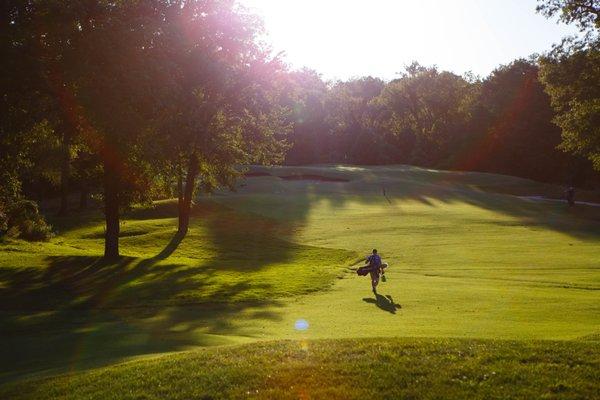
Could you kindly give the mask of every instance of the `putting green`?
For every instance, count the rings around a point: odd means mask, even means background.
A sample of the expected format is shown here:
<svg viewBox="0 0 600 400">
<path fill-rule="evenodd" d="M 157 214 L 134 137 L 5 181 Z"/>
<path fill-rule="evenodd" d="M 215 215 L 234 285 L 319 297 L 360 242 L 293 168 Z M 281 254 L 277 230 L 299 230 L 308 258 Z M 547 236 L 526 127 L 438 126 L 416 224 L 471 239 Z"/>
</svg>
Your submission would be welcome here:
<svg viewBox="0 0 600 400">
<path fill-rule="evenodd" d="M 236 193 L 222 192 L 199 198 L 190 232 L 181 242 L 174 237 L 176 209 L 173 201 L 158 202 L 154 208 L 134 210 L 123 219 L 121 245 L 123 259 L 113 265 L 100 263 L 103 227 L 98 211 L 54 221 L 60 234 L 48 243 L 10 241 L 0 244 L 0 322 L 3 326 L 0 380 L 8 380 L 80 370 L 142 356 L 216 345 L 252 342 L 256 340 L 391 337 L 447 337 L 493 339 L 574 339 L 596 337 L 600 332 L 600 208 L 585 205 L 571 210 L 559 203 L 520 199 L 514 195 L 556 195 L 560 188 L 511 177 L 487 174 L 448 172 L 401 166 L 383 167 L 318 166 L 253 168 L 254 176 L 241 181 Z M 371 292 L 368 278 L 356 276 L 351 268 L 375 246 L 390 265 L 387 282 L 381 284 L 377 299 Z M 302 175 L 304 179 L 282 179 L 291 175 Z"/>
</svg>

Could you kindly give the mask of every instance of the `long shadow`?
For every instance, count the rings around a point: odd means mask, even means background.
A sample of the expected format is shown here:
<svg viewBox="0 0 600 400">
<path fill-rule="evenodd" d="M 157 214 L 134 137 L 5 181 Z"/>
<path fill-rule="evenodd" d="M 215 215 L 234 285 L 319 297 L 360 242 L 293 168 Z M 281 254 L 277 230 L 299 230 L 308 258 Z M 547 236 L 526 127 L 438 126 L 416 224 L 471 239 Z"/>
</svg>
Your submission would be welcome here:
<svg viewBox="0 0 600 400">
<path fill-rule="evenodd" d="M 242 214 L 216 203 L 203 202 L 192 210 L 193 225 L 187 238 L 174 234 L 157 255 L 142 260 L 132 257 L 122 257 L 117 262 L 106 263 L 101 257 L 79 256 L 47 256 L 40 265 L 24 268 L 0 267 L 0 351 L 3 355 L 0 365 L 0 382 L 45 370 L 78 369 L 107 364 L 132 356 L 155 352 L 174 351 L 197 345 L 227 342 L 226 336 L 251 336 L 261 334 L 246 327 L 241 331 L 238 326 L 240 313 L 248 312 L 260 319 L 279 319 L 280 315 L 273 310 L 281 304 L 276 298 L 264 295 L 273 291 L 270 283 L 242 275 L 276 264 L 288 262 L 307 247 L 295 244 L 288 240 L 293 234 L 290 227 L 262 217 Z M 176 210 L 171 202 L 163 202 L 153 209 L 132 211 L 126 218 L 134 219 L 174 218 Z M 209 257 L 185 264 L 163 262 L 176 251 L 179 256 L 194 259 L 199 245 Z M 220 271 L 239 272 L 231 282 L 216 276 Z M 139 237 L 123 238 L 123 248 L 128 248 L 127 238 L 135 244 Z M 91 237 L 80 241 L 101 239 Z"/>
<path fill-rule="evenodd" d="M 524 224 L 552 229 L 578 238 L 591 239 L 600 238 L 600 229 L 596 228 L 600 220 L 600 209 L 577 207 L 573 210 L 560 203 L 550 204 L 524 200 L 505 194 L 526 195 L 555 195 L 563 192 L 560 187 L 508 176 L 471 172 L 432 171 L 421 168 L 401 165 L 374 167 L 347 166 L 335 165 L 324 171 L 319 166 L 293 167 L 294 174 L 309 176 L 319 174 L 341 182 L 287 181 L 277 177 L 291 175 L 290 167 L 253 168 L 248 179 L 237 187 L 242 195 L 250 189 L 253 195 L 265 194 L 264 201 L 271 201 L 271 210 L 261 210 L 261 214 L 283 215 L 295 227 L 302 225 L 315 203 L 326 201 L 333 207 L 340 206 L 351 198 L 366 204 L 399 200 L 413 200 L 435 208 L 434 201 L 444 203 L 463 203 L 518 218 Z M 136 220 L 166 218 L 174 218 L 177 214 L 177 206 L 175 202 L 164 201 L 151 208 L 138 208 L 123 217 Z M 97 210 L 64 218 L 50 217 L 52 224 L 62 232 L 88 225 L 89 218 L 93 216 L 95 223 L 102 223 L 101 214 Z M 215 207 L 204 200 L 202 206 L 194 208 L 195 218 L 209 218 Z M 292 195 L 293 202 L 272 194 Z M 257 173 L 267 176 L 251 176 Z"/>
<path fill-rule="evenodd" d="M 388 312 L 395 315 L 397 310 L 402 308 L 400 304 L 394 302 L 392 296 L 388 295 L 384 296 L 376 293 L 376 298 L 363 298 L 363 302 L 364 301 L 368 303 L 374 304 L 380 309 L 384 311 Z"/>
<path fill-rule="evenodd" d="M 508 196 L 490 194 L 470 189 L 482 179 L 475 174 L 456 177 L 409 168 L 401 174 L 391 168 L 373 168 L 365 171 L 338 171 L 332 176 L 350 180 L 346 182 L 282 181 L 275 177 L 256 177 L 248 179 L 263 179 L 240 189 L 231 202 L 201 198 L 194 210 L 191 233 L 185 238 L 175 236 L 165 240 L 164 248 L 157 255 L 141 260 L 126 256 L 114 263 L 105 263 L 100 258 L 80 256 L 48 257 L 45 261 L 48 267 L 0 268 L 0 354 L 0 380 L 47 368 L 82 368 L 92 365 L 100 365 L 140 354 L 184 349 L 189 346 L 213 342 L 220 335 L 251 335 L 258 332 L 240 331 L 235 323 L 244 312 L 270 319 L 280 318 L 271 308 L 280 305 L 279 301 L 256 293 L 268 293 L 272 288 L 269 282 L 241 278 L 233 282 L 216 281 L 218 271 L 241 274 L 262 270 L 279 263 L 292 263 L 302 252 L 310 252 L 312 248 L 294 243 L 315 204 L 326 202 L 334 209 L 352 201 L 391 207 L 396 200 L 415 200 L 431 208 L 439 204 L 465 203 L 516 218 L 525 224 L 543 227 L 586 239 L 600 239 L 600 231 L 597 227 L 600 215 L 570 211 L 560 205 L 536 204 Z M 127 215 L 127 219 L 138 220 L 176 217 L 176 207 L 173 202 L 163 202 L 153 209 L 135 210 Z M 391 297 L 379 296 L 363 300 L 393 315 L 400 307 Z M 193 246 L 204 246 L 206 256 L 191 264 L 164 263 L 172 254 L 193 259 L 197 256 Z M 73 229 L 81 223 L 74 219 L 64 222 L 64 230 Z M 135 248 L 138 238 L 124 238 L 124 247 Z M 306 175 L 314 174 L 314 168 L 298 168 Z M 287 169 L 274 169 L 283 175 Z M 321 256 L 328 250 L 319 249 Z"/>
<path fill-rule="evenodd" d="M 550 229 L 582 239 L 600 239 L 600 208 L 588 207 L 577 207 L 570 209 L 564 204 L 529 201 L 510 195 L 544 195 L 548 192 L 557 193 L 561 188 L 520 178 L 482 173 L 435 171 L 407 166 L 370 167 L 362 169 L 357 167 L 331 166 L 325 173 L 337 178 L 344 178 L 349 182 L 329 182 L 291 181 L 283 184 L 274 177 L 248 178 L 264 182 L 240 188 L 240 192 L 256 196 L 264 195 L 261 199 L 270 204 L 266 211 L 262 206 L 254 207 L 265 215 L 275 215 L 302 225 L 314 204 L 325 202 L 335 209 L 350 200 L 368 204 L 379 203 L 383 205 L 406 200 L 416 201 L 431 207 L 436 207 L 440 204 L 466 204 L 515 218 L 525 225 Z M 293 167 L 297 174 L 310 174 L 317 170 L 322 171 L 317 167 Z M 289 175 L 289 167 L 270 168 L 274 175 Z M 246 204 L 242 206 L 251 210 Z"/>
<path fill-rule="evenodd" d="M 148 260 L 157 261 L 163 260 L 167 258 L 175 252 L 185 236 L 184 234 L 177 232 L 170 241 L 160 253 Z"/>
<path fill-rule="evenodd" d="M 0 362 L 0 382 L 46 372 L 57 373 L 109 364 L 136 355 L 179 350 L 193 346 L 229 343 L 226 335 L 251 335 L 259 333 L 247 329 L 242 333 L 236 325 L 238 315 L 249 310 L 264 319 L 280 319 L 271 307 L 281 305 L 277 299 L 248 297 L 246 301 L 230 300 L 245 297 L 245 293 L 266 292 L 271 290 L 270 284 L 241 278 L 235 281 L 214 283 L 215 269 L 200 265 L 196 267 L 187 265 L 158 263 L 174 251 L 183 238 L 176 235 L 158 255 L 142 260 L 124 256 L 116 262 L 109 263 L 98 257 L 65 256 L 47 258 L 48 268 L 0 268 L 0 279 L 4 286 L 0 290 L 0 352 L 3 356 Z M 180 297 L 186 293 L 200 293 L 197 297 Z"/>
<path fill-rule="evenodd" d="M 268 294 L 274 292 L 270 282 L 243 276 L 279 263 L 290 263 L 298 254 L 311 249 L 292 242 L 295 224 L 282 223 L 260 216 L 242 213 L 213 202 L 202 201 L 193 209 L 190 233 L 185 237 L 174 234 L 158 254 L 148 258 L 123 257 L 116 262 L 106 263 L 99 257 L 77 256 L 48 256 L 43 263 L 48 267 L 34 266 L 27 268 L 0 268 L 0 323 L 3 329 L 0 335 L 0 382 L 47 369 L 65 368 L 78 369 L 107 364 L 135 355 L 178 350 L 193 346 L 227 342 L 226 336 L 257 336 L 262 333 L 251 327 L 239 328 L 239 315 L 243 313 L 262 319 L 276 320 L 282 317 L 274 310 L 283 303 Z M 139 220 L 176 217 L 176 209 L 170 202 L 163 202 L 153 209 L 132 211 L 126 218 Z M 139 237 L 123 238 L 123 248 L 134 248 L 135 244 L 153 242 L 151 236 L 138 243 Z M 185 263 L 164 263 L 175 252 L 180 257 L 189 258 Z M 231 281 L 218 276 L 221 271 L 237 273 Z M 91 237 L 83 240 L 102 240 Z"/>
</svg>

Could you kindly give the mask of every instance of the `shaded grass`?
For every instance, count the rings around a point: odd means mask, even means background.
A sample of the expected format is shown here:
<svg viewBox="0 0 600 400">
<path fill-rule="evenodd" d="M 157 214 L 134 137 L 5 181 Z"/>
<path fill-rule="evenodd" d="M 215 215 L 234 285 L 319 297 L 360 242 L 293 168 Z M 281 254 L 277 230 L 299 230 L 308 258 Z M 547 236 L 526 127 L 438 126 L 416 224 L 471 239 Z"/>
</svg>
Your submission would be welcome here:
<svg viewBox="0 0 600 400">
<path fill-rule="evenodd" d="M 0 396 L 13 399 L 37 398 L 42 399 L 76 398 L 97 399 L 188 399 L 192 398 L 213 399 L 247 398 L 268 399 L 324 398 L 333 399 L 396 398 L 427 399 L 532 399 L 536 398 L 569 399 L 595 398 L 600 390 L 600 348 L 598 343 L 536 341 L 525 342 L 437 339 L 380 339 L 266 342 L 249 345 L 214 348 L 135 361 L 82 373 L 7 385 L 0 390 Z"/>
<path fill-rule="evenodd" d="M 487 174 L 453 173 L 408 167 L 330 167 L 268 168 L 269 174 L 248 178 L 235 194 L 221 192 L 201 198 L 194 210 L 191 229 L 185 238 L 176 237 L 176 201 L 159 201 L 151 207 L 139 207 L 124 215 L 121 238 L 122 260 L 111 264 L 101 263 L 103 227 L 100 212 L 92 211 L 53 221 L 60 234 L 48 243 L 30 243 L 8 240 L 0 245 L 0 381 L 89 369 L 149 354 L 268 339 L 424 336 L 515 339 L 587 337 L 585 344 L 597 360 L 597 334 L 600 323 L 600 293 L 599 210 L 524 201 L 498 192 L 538 195 L 539 187 L 530 181 Z M 349 354 L 338 368 L 325 356 L 297 366 L 273 388 L 262 387 L 275 397 L 287 397 L 286 385 L 296 374 L 321 397 L 347 398 L 371 395 L 349 371 L 353 368 L 378 368 L 367 363 L 351 364 L 360 354 Z M 241 369 L 218 369 L 227 379 L 203 369 L 202 365 L 182 363 L 200 375 L 180 370 L 179 390 L 185 394 L 238 396 L 237 389 L 201 383 L 213 379 L 221 384 L 255 379 L 251 367 L 262 368 L 271 353 L 260 345 L 266 355 L 251 356 L 251 347 L 239 349 Z M 379 248 L 390 267 L 389 282 L 380 287 L 382 296 L 371 297 L 369 281 L 349 275 L 346 267 L 375 247 Z M 419 392 L 401 391 L 374 377 L 366 379 L 390 397 L 446 397 L 417 385 Z M 107 387 L 102 378 L 109 369 L 75 377 L 86 381 L 73 389 L 78 398 Z M 318 375 L 321 361 L 327 378 L 337 372 L 351 381 L 338 392 L 319 377 L 303 376 L 303 369 Z M 508 351 L 529 353 L 530 342 L 507 342 L 489 349 L 491 355 Z M 287 181 L 276 177 L 290 175 L 324 175 L 341 181 Z M 60 397 L 71 388 L 67 378 L 60 378 L 48 386 L 40 385 Z M 540 365 L 529 377 L 543 383 L 531 397 L 548 396 Z M 113 370 L 120 385 L 143 385 L 124 370 Z M 416 369 L 402 369 L 408 375 L 437 369 L 406 358 Z M 298 317 L 310 321 L 308 333 L 292 330 Z M 354 343 L 361 349 L 379 341 L 342 342 L 331 349 Z M 158 397 L 162 388 L 145 392 L 141 389 L 131 395 Z M 488 391 L 491 397 L 511 397 L 503 383 L 500 392 Z M 220 363 L 220 352 L 209 355 L 205 362 Z M 421 355 L 440 359 L 438 367 L 448 368 L 444 356 Z M 439 390 L 451 390 L 428 375 Z M 360 351 L 377 359 L 376 351 Z M 436 341 L 441 347 L 454 341 Z M 166 395 L 179 396 L 174 388 Z M 299 346 L 290 341 L 280 346 Z M 163 368 L 173 367 L 163 359 Z"/>
<path fill-rule="evenodd" d="M 106 263 L 98 256 L 102 246 L 100 227 L 83 225 L 44 245 L 14 241 L 5 244 L 5 251 L 0 253 L 0 352 L 4 355 L 0 361 L 0 381 L 31 373 L 54 373 L 64 370 L 67 360 L 74 360 L 78 368 L 102 365 L 136 355 L 185 349 L 190 346 L 219 344 L 239 341 L 232 323 L 241 312 L 251 312 L 263 319 L 278 319 L 276 311 L 263 309 L 281 304 L 280 300 L 327 289 L 357 257 L 352 251 L 321 248 L 290 242 L 290 228 L 271 220 L 237 212 L 210 202 L 203 202 L 195 209 L 189 234 L 184 238 L 176 236 L 173 223 L 174 202 L 159 202 L 154 208 L 134 210 L 124 224 L 121 242 L 126 254 L 117 262 Z"/>
<path fill-rule="evenodd" d="M 295 296 L 327 288 L 345 267 L 357 258 L 357 254 L 351 251 L 305 245 L 292 242 L 293 233 L 288 226 L 265 218 L 237 212 L 210 202 L 199 203 L 192 219 L 192 228 L 185 238 L 177 236 L 172 222 L 173 216 L 164 210 L 175 211 L 174 201 L 158 203 L 155 208 L 139 210 L 124 222 L 121 234 L 121 245 L 125 254 L 118 262 L 106 263 L 98 255 L 102 242 L 101 225 L 78 229 L 48 244 L 30 243 L 15 241 L 5 245 L 0 258 L 0 295 L 3 299 L 0 309 L 7 310 L 30 309 L 55 309 L 59 307 L 76 306 L 80 308 L 149 306 L 210 302 L 252 301 L 285 296 Z M 247 285 L 247 291 L 222 290 L 237 285 Z"/>
</svg>

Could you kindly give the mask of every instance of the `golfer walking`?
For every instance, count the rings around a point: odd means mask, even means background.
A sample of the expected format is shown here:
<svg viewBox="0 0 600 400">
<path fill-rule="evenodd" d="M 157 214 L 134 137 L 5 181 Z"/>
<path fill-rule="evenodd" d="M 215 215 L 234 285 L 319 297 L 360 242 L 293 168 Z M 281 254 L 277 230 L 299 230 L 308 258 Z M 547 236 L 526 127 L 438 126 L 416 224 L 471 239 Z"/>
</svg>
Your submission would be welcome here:
<svg viewBox="0 0 600 400">
<path fill-rule="evenodd" d="M 374 294 L 377 294 L 376 288 L 378 284 L 380 279 L 380 275 L 383 273 L 382 262 L 381 258 L 378 254 L 377 250 L 373 248 L 372 254 L 367 257 L 366 262 L 370 268 L 370 274 L 372 285 L 372 290 Z"/>
</svg>

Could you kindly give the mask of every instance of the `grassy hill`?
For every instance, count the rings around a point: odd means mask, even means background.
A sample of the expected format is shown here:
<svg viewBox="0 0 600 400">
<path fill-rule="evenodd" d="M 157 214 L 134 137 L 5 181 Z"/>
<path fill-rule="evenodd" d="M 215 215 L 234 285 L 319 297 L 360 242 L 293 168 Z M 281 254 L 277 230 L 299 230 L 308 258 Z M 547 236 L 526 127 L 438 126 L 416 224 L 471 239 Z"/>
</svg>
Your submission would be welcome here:
<svg viewBox="0 0 600 400">
<path fill-rule="evenodd" d="M 297 377 L 318 397 L 358 398 L 377 387 L 389 396 L 435 397 L 436 388 L 454 396 L 507 397 L 514 371 L 530 371 L 532 384 L 515 384 L 522 398 L 547 396 L 573 398 L 597 389 L 599 346 L 596 338 L 600 331 L 600 208 L 523 199 L 515 196 L 558 196 L 560 188 L 506 176 L 438 171 L 403 166 L 385 167 L 318 166 L 254 168 L 235 193 L 221 192 L 198 199 L 190 232 L 183 240 L 175 236 L 176 208 L 172 200 L 131 211 L 123 220 L 121 246 L 124 257 L 115 265 L 101 262 L 103 226 L 99 211 L 51 221 L 60 233 L 48 243 L 3 242 L 0 246 L 0 323 L 2 327 L 0 374 L 4 392 L 34 398 L 69 396 L 107 398 L 109 393 L 119 399 L 129 385 L 135 386 L 130 397 L 193 396 L 246 396 L 248 391 L 259 389 L 253 397 L 287 397 L 279 390 Z M 377 298 L 371 293 L 368 279 L 357 277 L 351 267 L 376 246 L 390 265 L 388 282 L 382 283 Z M 499 357 L 503 379 L 463 386 L 457 375 L 466 368 L 481 368 Z M 296 364 L 275 355 L 304 345 L 314 349 L 315 358 L 300 358 Z M 461 349 L 475 346 L 479 352 L 467 364 L 457 363 L 450 347 Z M 382 369 L 362 380 L 356 377 L 355 368 Z M 284 374 L 271 384 L 264 380 L 271 367 Z M 349 381 L 336 393 L 336 371 Z M 145 380 L 151 375 L 164 380 L 165 390 Z M 563 382 L 557 369 L 573 368 Z M 222 361 L 235 355 L 239 361 L 233 367 Z M 410 379 L 425 370 L 418 386 Z M 424 353 L 432 362 L 419 368 Z M 177 385 L 172 384 L 174 371 L 180 371 Z M 222 374 L 215 374 L 215 365 L 222 365 Z M 384 354 L 372 349 L 389 346 Z M 240 387 L 223 390 L 235 381 Z M 451 375 L 436 374 L 442 368 Z"/>
<path fill-rule="evenodd" d="M 487 340 L 423 339 L 380 338 L 372 339 L 266 342 L 237 346 L 219 347 L 160 356 L 50 379 L 7 385 L 0 393 L 10 399 L 33 398 L 42 400 L 60 398 L 111 399 L 219 399 L 242 398 L 282 399 L 363 399 L 367 398 L 520 399 L 591 399 L 597 397 L 600 363 L 595 352 L 590 352 L 591 342 L 508 342 Z"/>
</svg>

